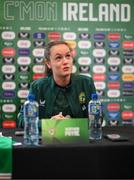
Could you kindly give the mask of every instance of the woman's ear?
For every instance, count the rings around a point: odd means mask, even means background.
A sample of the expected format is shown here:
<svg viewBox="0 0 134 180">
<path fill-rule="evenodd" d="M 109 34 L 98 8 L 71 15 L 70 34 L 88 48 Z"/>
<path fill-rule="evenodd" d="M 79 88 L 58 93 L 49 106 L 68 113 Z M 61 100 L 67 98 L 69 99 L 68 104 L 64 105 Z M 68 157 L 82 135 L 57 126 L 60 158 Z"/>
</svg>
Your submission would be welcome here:
<svg viewBox="0 0 134 180">
<path fill-rule="evenodd" d="M 50 61 L 46 60 L 45 59 L 45 63 L 49 69 L 51 69 L 51 65 Z"/>
</svg>

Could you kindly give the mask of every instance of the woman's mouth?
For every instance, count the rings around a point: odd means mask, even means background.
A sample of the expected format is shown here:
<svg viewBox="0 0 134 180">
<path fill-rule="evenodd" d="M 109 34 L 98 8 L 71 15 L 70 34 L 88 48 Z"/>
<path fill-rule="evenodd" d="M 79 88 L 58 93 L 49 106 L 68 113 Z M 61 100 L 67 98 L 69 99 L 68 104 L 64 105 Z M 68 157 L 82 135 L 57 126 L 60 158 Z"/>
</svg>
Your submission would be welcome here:
<svg viewBox="0 0 134 180">
<path fill-rule="evenodd" d="M 71 68 L 67 67 L 64 67 L 63 70 L 65 71 L 67 71 Z"/>
</svg>

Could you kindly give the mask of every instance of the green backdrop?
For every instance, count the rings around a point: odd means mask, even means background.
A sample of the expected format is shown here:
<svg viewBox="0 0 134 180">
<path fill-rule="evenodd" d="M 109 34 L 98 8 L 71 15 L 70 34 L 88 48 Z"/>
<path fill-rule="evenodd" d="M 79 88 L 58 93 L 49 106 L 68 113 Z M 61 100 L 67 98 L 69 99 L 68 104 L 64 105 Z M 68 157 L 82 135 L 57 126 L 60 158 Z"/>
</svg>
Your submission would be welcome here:
<svg viewBox="0 0 134 180">
<path fill-rule="evenodd" d="M 130 124 L 134 118 L 134 35 L 134 7 L 133 0 L 126 1 L 122 0 L 118 1 L 114 0 L 99 0 L 101 1 L 84 0 L 81 2 L 77 0 L 68 0 L 64 1 L 60 0 L 50 1 L 44 0 L 40 1 L 36 0 L 1 0 L 0 5 L 0 75 L 0 127 L 7 128 L 12 128 L 16 126 L 16 122 L 17 114 L 21 106 L 24 102 L 28 92 L 30 82 L 44 76 L 43 54 L 45 45 L 48 41 L 56 39 L 61 39 L 69 42 L 74 49 L 75 60 L 75 64 L 73 69 L 73 73 L 84 74 L 88 76 L 92 76 L 100 98 L 104 105 L 105 117 L 106 124 L 112 126 L 123 124 Z"/>
</svg>

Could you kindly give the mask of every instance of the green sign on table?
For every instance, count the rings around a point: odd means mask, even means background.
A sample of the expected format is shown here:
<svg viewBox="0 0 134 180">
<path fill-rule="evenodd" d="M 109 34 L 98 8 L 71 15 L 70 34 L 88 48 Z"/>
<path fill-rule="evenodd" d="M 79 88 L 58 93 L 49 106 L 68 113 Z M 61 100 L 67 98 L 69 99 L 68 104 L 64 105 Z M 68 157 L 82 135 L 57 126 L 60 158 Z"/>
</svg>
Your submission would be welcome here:
<svg viewBox="0 0 134 180">
<path fill-rule="evenodd" d="M 42 143 L 45 144 L 56 144 L 77 143 L 88 143 L 88 119 L 81 119 L 79 118 L 75 119 L 71 118 L 73 119 L 58 120 L 44 119 L 42 119 Z"/>
</svg>

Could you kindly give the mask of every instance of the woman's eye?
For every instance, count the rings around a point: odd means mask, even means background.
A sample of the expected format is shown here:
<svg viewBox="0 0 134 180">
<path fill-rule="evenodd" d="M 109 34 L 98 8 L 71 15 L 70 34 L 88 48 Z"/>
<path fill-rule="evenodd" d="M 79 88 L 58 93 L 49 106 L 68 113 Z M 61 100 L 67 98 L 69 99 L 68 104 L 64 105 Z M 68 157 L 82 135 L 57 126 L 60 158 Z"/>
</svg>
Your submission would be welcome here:
<svg viewBox="0 0 134 180">
<path fill-rule="evenodd" d="M 72 55 L 68 54 L 67 53 L 66 58 L 70 58 L 71 56 Z"/>
<path fill-rule="evenodd" d="M 61 60 L 63 58 L 61 56 L 57 56 L 56 59 L 57 60 Z"/>
</svg>

